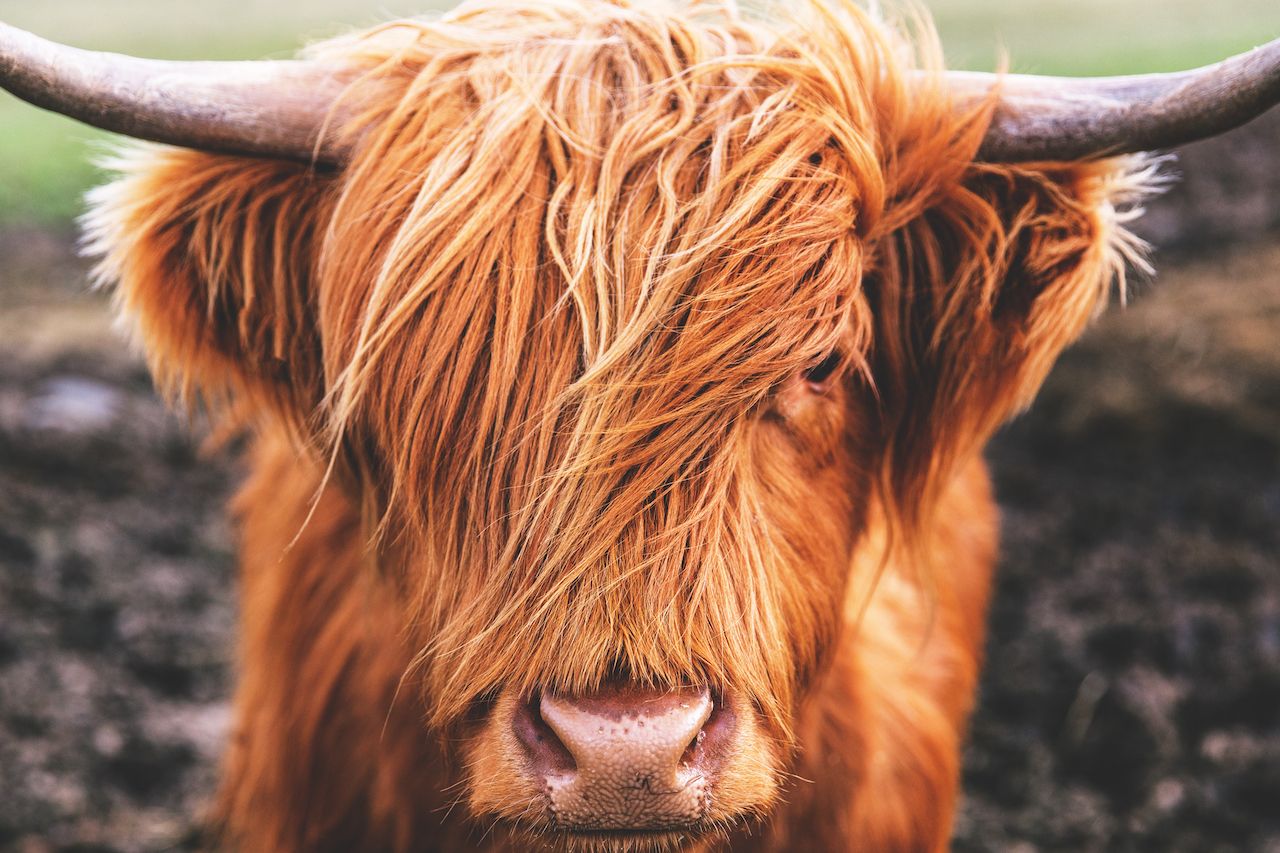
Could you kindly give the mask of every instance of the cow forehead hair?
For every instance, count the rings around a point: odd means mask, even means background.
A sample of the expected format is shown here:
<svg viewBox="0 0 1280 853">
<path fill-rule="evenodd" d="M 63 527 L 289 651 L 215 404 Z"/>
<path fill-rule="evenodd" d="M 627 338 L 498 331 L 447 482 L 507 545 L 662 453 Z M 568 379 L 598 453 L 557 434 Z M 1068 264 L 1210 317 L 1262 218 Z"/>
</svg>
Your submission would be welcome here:
<svg viewBox="0 0 1280 853">
<path fill-rule="evenodd" d="M 815 488 L 777 443 L 749 441 L 773 390 L 836 345 L 877 381 L 868 457 L 846 465 L 876 479 L 874 499 L 902 543 L 926 523 L 932 484 L 1028 395 L 1106 286 L 1119 230 L 1106 220 L 1118 163 L 1022 168 L 973 164 L 992 104 L 958 112 L 940 82 L 912 69 L 939 66 L 936 44 L 921 50 L 845 2 L 789 4 L 793 24 L 747 23 L 733 12 L 563 0 L 524 7 L 469 5 L 438 23 L 405 22 L 319 46 L 313 52 L 350 65 L 354 78 L 330 129 L 351 136 L 352 161 L 342 172 L 319 176 L 295 165 L 190 152 L 144 152 L 96 201 L 89 234 L 147 337 L 161 384 L 239 395 L 331 458 L 365 511 L 405 589 L 437 724 L 459 717 L 469 699 L 502 686 L 588 689 L 616 671 L 655 682 L 735 684 L 785 727 L 786 708 L 837 623 L 850 549 L 829 546 L 856 533 L 838 476 Z M 997 298 L 1011 275 L 1034 300 Z M 763 470 L 791 481 L 766 493 Z"/>
<path fill-rule="evenodd" d="M 343 131 L 360 140 L 337 202 L 320 272 L 331 421 L 336 441 L 375 451 L 362 462 L 390 529 L 416 531 L 432 552 L 423 562 L 468 567 L 522 590 L 521 620 L 611 564 L 635 583 L 613 588 L 634 597 L 640 579 L 671 578 L 692 558 L 703 574 L 768 559 L 767 548 L 740 531 L 742 488 L 734 452 L 744 417 L 783 381 L 839 343 L 856 359 L 869 343 L 869 310 L 859 285 L 866 247 L 886 221 L 887 200 L 903 193 L 890 151 L 904 133 L 960 148 L 963 123 L 939 94 L 904 110 L 905 45 L 852 7 L 809 3 L 795 27 L 745 22 L 728 5 L 687 9 L 578 0 L 524 7 L 469 5 L 439 23 L 408 23 L 318 48 L 361 71 L 346 101 L 361 108 Z M 476 631 L 499 631 L 490 603 L 455 602 L 454 614 L 477 608 Z M 651 660 L 681 661 L 691 644 L 672 634 L 671 647 Z M 723 596 L 769 596 L 763 588 Z"/>
<path fill-rule="evenodd" d="M 589 410 L 591 397 L 648 390 L 652 405 L 682 409 L 663 392 L 701 390 L 702 411 L 713 409 L 710 390 L 748 403 L 843 336 L 865 344 L 865 302 L 857 285 L 861 270 L 860 241 L 878 231 L 895 175 L 883 165 L 896 128 L 883 118 L 901 112 L 902 81 L 893 79 L 904 46 L 853 8 L 810 3 L 795 29 L 743 21 L 730 4 L 697 4 L 683 13 L 666 6 L 578 0 L 513 8 L 470 4 L 439 23 L 406 23 L 317 49 L 364 69 L 348 100 L 364 105 L 345 132 L 365 137 L 333 220 L 339 224 L 324 267 L 336 309 L 327 350 L 336 433 L 360 412 L 389 403 L 375 385 L 405 380 L 390 355 L 408 346 L 423 382 L 474 394 L 514 388 L 513 364 L 537 365 L 540 383 Z M 916 126 L 940 125 L 953 146 L 958 124 L 940 96 L 913 106 Z"/>
</svg>

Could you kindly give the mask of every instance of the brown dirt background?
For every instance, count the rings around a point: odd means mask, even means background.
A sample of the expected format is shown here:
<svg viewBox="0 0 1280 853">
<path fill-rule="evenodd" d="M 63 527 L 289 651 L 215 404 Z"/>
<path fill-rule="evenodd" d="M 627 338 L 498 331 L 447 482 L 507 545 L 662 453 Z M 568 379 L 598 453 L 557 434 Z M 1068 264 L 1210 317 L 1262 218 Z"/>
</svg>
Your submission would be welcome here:
<svg viewBox="0 0 1280 853">
<path fill-rule="evenodd" d="M 1135 285 L 1130 307 L 1108 312 L 1060 363 L 1031 412 L 1004 430 L 989 449 L 1004 515 L 1004 549 L 992 614 L 988 659 L 965 763 L 966 800 L 956 826 L 956 850 L 1280 851 L 1280 148 L 1279 110 L 1241 131 L 1185 150 L 1177 167 L 1186 180 L 1152 207 L 1142 228 L 1160 247 L 1156 280 Z M 235 626 L 233 538 L 222 508 L 240 474 L 232 452 L 201 452 L 202 427 L 168 413 L 156 398 L 144 368 L 112 329 L 104 297 L 88 292 L 69 237 L 9 231 L 0 242 L 0 849 L 20 851 L 152 851 L 193 847 L 225 733 Z"/>
</svg>

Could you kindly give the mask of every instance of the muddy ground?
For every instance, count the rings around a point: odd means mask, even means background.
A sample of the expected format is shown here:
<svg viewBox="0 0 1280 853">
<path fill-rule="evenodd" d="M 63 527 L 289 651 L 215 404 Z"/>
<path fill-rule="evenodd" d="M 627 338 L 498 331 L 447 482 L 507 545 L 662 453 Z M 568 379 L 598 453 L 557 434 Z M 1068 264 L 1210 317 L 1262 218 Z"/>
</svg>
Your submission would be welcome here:
<svg viewBox="0 0 1280 853">
<path fill-rule="evenodd" d="M 1129 309 L 1111 311 L 1060 364 L 1031 412 L 1000 435 L 990 450 L 1005 518 L 1005 546 L 993 610 L 989 658 L 965 764 L 966 800 L 957 824 L 956 850 L 1280 851 L 1280 237 L 1275 195 L 1257 200 L 1252 188 L 1279 173 L 1249 183 L 1248 210 L 1223 213 L 1242 224 L 1232 233 L 1199 196 L 1175 195 L 1153 210 L 1150 233 L 1171 245 L 1156 281 L 1139 286 Z M 151 851 L 194 846 L 225 731 L 235 614 L 231 533 L 221 509 L 239 475 L 230 454 L 202 454 L 199 427 L 164 412 L 142 367 L 110 329 L 104 300 L 83 290 L 84 273 L 65 236 L 12 232 L 0 235 L 0 823 L 0 850 Z M 1199 155 L 1213 168 L 1276 137 Z"/>
</svg>

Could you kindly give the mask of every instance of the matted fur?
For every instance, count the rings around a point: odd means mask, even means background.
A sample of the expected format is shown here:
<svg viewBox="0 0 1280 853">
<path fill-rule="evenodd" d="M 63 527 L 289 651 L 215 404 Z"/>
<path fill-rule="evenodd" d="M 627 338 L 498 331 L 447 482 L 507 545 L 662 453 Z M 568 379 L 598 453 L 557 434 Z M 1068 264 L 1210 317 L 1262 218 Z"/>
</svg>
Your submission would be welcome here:
<svg viewBox="0 0 1280 853">
<path fill-rule="evenodd" d="M 1114 204 L 1132 201 L 1150 175 L 1142 161 L 1004 166 L 973 164 L 991 104 L 957 107 L 941 85 L 939 52 L 925 25 L 914 40 L 846 5 L 808 0 L 750 21 L 731 6 L 532 0 L 525 4 L 466 5 L 440 22 L 403 21 L 313 48 L 354 75 L 335 132 L 357 141 L 344 172 L 146 146 L 121 155 L 118 180 L 94 194 L 88 242 L 137 327 L 159 382 L 180 397 L 208 396 L 258 432 L 255 482 L 238 500 L 245 531 L 243 675 L 221 818 L 246 849 L 398 849 L 508 844 L 508 832 L 467 834 L 500 816 L 545 829 L 537 793 L 516 782 L 518 762 L 497 733 L 504 707 L 541 689 L 583 693 L 620 677 L 658 685 L 705 684 L 736 698 L 754 733 L 715 793 L 708 824 L 742 847 L 921 850 L 946 846 L 960 745 L 978 663 L 996 520 L 978 453 L 994 428 L 1031 399 L 1057 353 L 1077 335 L 1136 246 L 1117 226 Z M 816 392 L 801 375 L 834 351 L 843 364 L 831 387 Z M 735 834 L 750 815 L 768 822 L 751 837 Z"/>
</svg>

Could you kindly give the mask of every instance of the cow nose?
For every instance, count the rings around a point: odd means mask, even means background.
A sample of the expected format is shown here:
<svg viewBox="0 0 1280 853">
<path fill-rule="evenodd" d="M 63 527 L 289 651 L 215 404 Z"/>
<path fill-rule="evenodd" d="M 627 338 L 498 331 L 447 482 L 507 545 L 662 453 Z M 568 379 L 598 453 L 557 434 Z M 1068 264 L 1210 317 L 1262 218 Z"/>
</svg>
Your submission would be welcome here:
<svg viewBox="0 0 1280 853">
<path fill-rule="evenodd" d="M 570 697 L 545 692 L 516 717 L 516 730 L 530 754 L 530 769 L 549 799 L 550 812 L 557 827 L 573 830 L 655 830 L 687 827 L 705 816 L 716 755 L 729 733 L 730 721 L 718 710 L 708 688 L 657 690 L 627 685 L 608 687 L 591 695 Z"/>
</svg>

